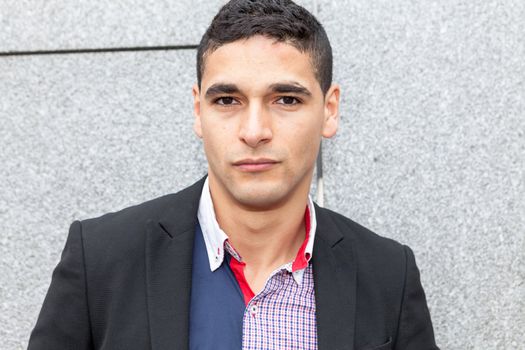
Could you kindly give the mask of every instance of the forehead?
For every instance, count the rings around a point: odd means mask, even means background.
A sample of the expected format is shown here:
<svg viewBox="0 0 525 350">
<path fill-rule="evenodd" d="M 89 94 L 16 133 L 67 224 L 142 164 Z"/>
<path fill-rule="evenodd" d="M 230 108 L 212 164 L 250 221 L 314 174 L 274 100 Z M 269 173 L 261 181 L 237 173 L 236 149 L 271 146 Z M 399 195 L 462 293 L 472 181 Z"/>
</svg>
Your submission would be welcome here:
<svg viewBox="0 0 525 350">
<path fill-rule="evenodd" d="M 252 86 L 270 85 L 280 81 L 295 81 L 315 89 L 315 85 L 318 85 L 310 55 L 306 52 L 302 52 L 287 42 L 279 42 L 273 39 L 262 36 L 255 36 L 248 39 L 244 39 L 223 45 L 206 56 L 202 80 L 203 89 L 217 82 L 241 84 Z"/>
</svg>

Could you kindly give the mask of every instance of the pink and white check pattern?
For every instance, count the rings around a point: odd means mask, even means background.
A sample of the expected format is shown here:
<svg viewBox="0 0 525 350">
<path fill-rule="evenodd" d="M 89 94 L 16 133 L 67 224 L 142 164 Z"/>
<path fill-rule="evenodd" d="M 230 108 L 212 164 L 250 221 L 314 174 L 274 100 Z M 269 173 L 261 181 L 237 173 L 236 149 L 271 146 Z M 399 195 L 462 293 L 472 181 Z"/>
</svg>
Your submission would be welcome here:
<svg viewBox="0 0 525 350">
<path fill-rule="evenodd" d="M 277 349 L 281 350 L 297 349 L 306 350 L 317 349 L 317 331 L 316 327 L 314 282 L 312 267 L 310 263 L 305 270 L 300 284 L 295 281 L 290 270 L 284 267 L 272 274 L 262 291 L 251 300 L 246 307 L 243 319 L 243 350 L 260 350 Z"/>
</svg>

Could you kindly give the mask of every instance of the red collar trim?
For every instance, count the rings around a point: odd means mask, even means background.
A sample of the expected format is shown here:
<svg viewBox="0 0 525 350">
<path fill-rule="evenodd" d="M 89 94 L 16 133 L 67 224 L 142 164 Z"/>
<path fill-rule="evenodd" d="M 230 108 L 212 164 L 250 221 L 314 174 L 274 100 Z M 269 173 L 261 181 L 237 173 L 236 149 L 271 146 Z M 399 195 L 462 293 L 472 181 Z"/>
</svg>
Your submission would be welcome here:
<svg viewBox="0 0 525 350">
<path fill-rule="evenodd" d="M 245 276 L 244 271 L 246 264 L 237 260 L 235 257 L 231 256 L 229 265 L 240 287 L 246 306 L 255 295 L 248 283 Z M 311 224 L 310 221 L 310 212 L 307 205 L 305 212 L 304 221 L 305 219 L 305 239 L 300 248 L 292 265 L 292 273 L 299 270 L 306 268 L 311 257 L 310 254 L 305 252 L 309 240 Z"/>
<path fill-rule="evenodd" d="M 297 271 L 306 268 L 311 257 L 310 254 L 305 252 L 309 239 L 311 226 L 310 221 L 310 211 L 307 205 L 305 212 L 304 218 L 305 226 L 305 239 L 302 244 L 300 248 L 292 265 L 292 273 Z"/>
</svg>

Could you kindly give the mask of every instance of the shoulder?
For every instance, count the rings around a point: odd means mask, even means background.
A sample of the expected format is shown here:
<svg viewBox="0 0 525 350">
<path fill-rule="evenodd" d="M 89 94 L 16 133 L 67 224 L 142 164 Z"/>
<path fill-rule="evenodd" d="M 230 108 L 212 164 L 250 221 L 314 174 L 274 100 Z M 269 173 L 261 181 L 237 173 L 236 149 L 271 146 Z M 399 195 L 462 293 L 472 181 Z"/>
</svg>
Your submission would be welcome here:
<svg viewBox="0 0 525 350">
<path fill-rule="evenodd" d="M 318 233 L 323 233 L 321 238 L 332 242 L 330 244 L 337 244 L 341 249 L 345 250 L 348 256 L 352 256 L 362 267 L 366 266 L 366 269 L 385 272 L 395 270 L 402 272 L 406 267 L 407 257 L 411 255 L 410 248 L 392 239 L 380 235 L 352 220 L 340 214 L 328 209 L 316 207 L 316 212 L 318 219 L 318 225 L 322 225 L 327 227 L 318 228 Z"/>
<path fill-rule="evenodd" d="M 136 224 L 145 222 L 148 220 L 154 220 L 161 216 L 164 211 L 171 206 L 176 204 L 179 192 L 173 194 L 169 194 L 134 205 L 101 215 L 102 216 L 81 220 L 80 222 L 83 228 L 91 232 L 96 232 L 100 230 L 106 230 L 109 228 L 131 228 L 136 227 Z"/>
<path fill-rule="evenodd" d="M 165 195 L 154 199 L 94 218 L 82 220 L 77 223 L 86 249 L 100 249 L 106 247 L 114 247 L 112 248 L 141 245 L 139 243 L 143 242 L 147 224 L 150 222 L 159 222 L 165 218 L 169 218 L 174 221 L 176 215 L 179 219 L 185 216 L 188 220 L 192 220 L 191 216 L 195 214 L 202 188 L 203 179 L 198 182 L 176 193 Z"/>
<path fill-rule="evenodd" d="M 340 214 L 329 209 L 316 207 L 316 213 L 321 224 L 328 222 L 331 225 L 336 228 L 337 234 L 339 234 L 341 239 L 349 240 L 354 244 L 372 249 L 391 250 L 403 250 L 403 245 L 392 239 L 380 235 L 363 226 L 347 217 Z"/>
</svg>

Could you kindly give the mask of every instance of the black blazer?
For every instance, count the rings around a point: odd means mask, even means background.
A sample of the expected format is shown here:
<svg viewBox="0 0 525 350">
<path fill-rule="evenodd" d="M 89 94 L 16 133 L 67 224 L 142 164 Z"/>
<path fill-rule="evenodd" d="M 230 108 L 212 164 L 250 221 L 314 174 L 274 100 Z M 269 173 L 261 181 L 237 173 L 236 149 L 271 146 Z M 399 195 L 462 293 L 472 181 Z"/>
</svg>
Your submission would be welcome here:
<svg viewBox="0 0 525 350">
<path fill-rule="evenodd" d="M 72 224 L 61 259 L 53 273 L 52 281 L 37 322 L 29 341 L 29 350 L 94 349 L 117 350 L 149 349 L 158 350 L 188 349 L 188 329 L 192 251 L 198 205 L 203 184 L 203 179 L 187 189 L 114 213 Z M 319 350 L 355 349 L 360 350 L 370 349 L 427 350 L 436 349 L 430 317 L 412 250 L 392 240 L 380 237 L 350 220 L 329 210 L 316 207 L 317 229 L 312 260 L 314 273 Z"/>
</svg>

